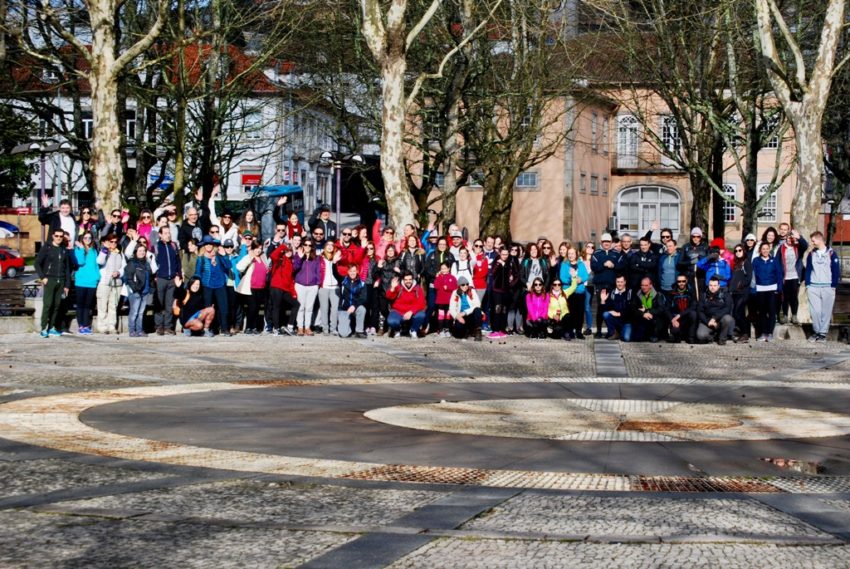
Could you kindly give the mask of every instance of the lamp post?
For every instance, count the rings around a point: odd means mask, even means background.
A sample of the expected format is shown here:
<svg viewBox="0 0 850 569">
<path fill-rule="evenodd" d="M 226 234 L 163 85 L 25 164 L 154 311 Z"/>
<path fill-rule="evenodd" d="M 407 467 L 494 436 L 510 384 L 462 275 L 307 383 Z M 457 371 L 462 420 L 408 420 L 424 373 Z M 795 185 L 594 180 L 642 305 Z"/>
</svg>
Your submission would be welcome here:
<svg viewBox="0 0 850 569">
<path fill-rule="evenodd" d="M 335 211 L 337 231 L 341 231 L 341 170 L 344 163 L 349 162 L 360 164 L 364 162 L 363 157 L 358 154 L 344 155 L 338 152 L 334 153 L 330 151 L 326 151 L 321 154 L 322 162 L 331 166 L 334 171 L 335 183 L 335 198 L 336 204 Z"/>
</svg>

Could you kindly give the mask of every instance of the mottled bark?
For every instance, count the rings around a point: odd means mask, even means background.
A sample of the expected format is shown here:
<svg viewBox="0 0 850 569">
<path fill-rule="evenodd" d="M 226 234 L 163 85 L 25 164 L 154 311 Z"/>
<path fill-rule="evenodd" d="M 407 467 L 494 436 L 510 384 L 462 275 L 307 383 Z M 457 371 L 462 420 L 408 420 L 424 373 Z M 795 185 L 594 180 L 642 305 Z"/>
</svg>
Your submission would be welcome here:
<svg viewBox="0 0 850 569">
<path fill-rule="evenodd" d="M 404 147 L 403 142 L 407 109 L 405 97 L 404 81 L 407 64 L 404 54 L 388 58 L 381 67 L 382 85 L 382 131 L 380 163 L 390 221 L 395 227 L 402 227 L 407 224 L 416 224 L 416 218 L 413 201 L 404 181 Z"/>
<path fill-rule="evenodd" d="M 700 175 L 694 174 L 690 176 L 692 199 L 690 215 L 690 227 L 685 229 L 689 230 L 681 232 L 685 236 L 691 228 L 696 227 L 707 230 L 709 219 L 709 208 L 711 201 L 711 195 L 713 191 L 708 182 Z"/>
</svg>

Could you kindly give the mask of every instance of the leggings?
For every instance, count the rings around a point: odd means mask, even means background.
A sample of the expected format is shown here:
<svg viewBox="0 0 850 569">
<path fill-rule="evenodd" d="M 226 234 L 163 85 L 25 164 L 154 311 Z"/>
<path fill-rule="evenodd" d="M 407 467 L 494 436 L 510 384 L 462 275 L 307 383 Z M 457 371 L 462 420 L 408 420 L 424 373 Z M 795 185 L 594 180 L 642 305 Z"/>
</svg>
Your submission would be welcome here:
<svg viewBox="0 0 850 569">
<path fill-rule="evenodd" d="M 783 315 L 788 315 L 789 307 L 791 316 L 796 316 L 799 308 L 799 301 L 798 297 L 799 291 L 799 279 L 789 279 L 784 281 L 782 289 L 782 303 L 781 310 Z"/>
<path fill-rule="evenodd" d="M 259 315 L 259 313 L 264 303 L 266 296 L 266 288 L 251 288 L 251 295 L 240 295 L 246 306 L 245 310 L 246 330 L 261 331 L 263 328 L 263 322 Z"/>
<path fill-rule="evenodd" d="M 493 332 L 505 332 L 507 321 L 507 314 L 509 298 L 509 294 L 504 292 L 492 291 L 491 318 L 492 316 L 491 328 Z"/>
<path fill-rule="evenodd" d="M 315 304 L 319 289 L 318 285 L 303 285 L 296 283 L 295 286 L 299 301 L 300 302 L 297 314 L 297 327 L 306 329 L 311 327 Z"/>
<path fill-rule="evenodd" d="M 592 307 L 592 303 L 595 291 L 593 286 L 586 286 L 585 299 L 585 308 L 584 312 L 585 316 L 585 328 L 591 330 L 593 322 Z"/>
<path fill-rule="evenodd" d="M 285 308 L 290 310 L 287 326 L 295 327 L 299 306 L 299 302 L 288 292 L 278 288 L 270 287 L 270 299 L 269 304 L 271 312 L 273 329 L 277 330 L 281 327 L 282 315 Z"/>
<path fill-rule="evenodd" d="M 97 288 L 81 287 L 76 287 L 76 301 L 77 321 L 78 327 L 91 327 L 92 321 L 92 313 L 96 295 Z"/>
<path fill-rule="evenodd" d="M 568 308 L 570 313 L 566 325 L 567 331 L 577 334 L 582 333 L 585 316 L 585 307 L 587 292 L 581 293 L 574 293 L 567 298 Z"/>
<path fill-rule="evenodd" d="M 749 301 L 749 291 L 741 293 L 732 293 L 733 305 L 733 316 L 735 320 L 735 325 L 741 335 L 749 335 L 750 331 L 750 323 L 747 317 L 747 308 Z"/>
</svg>

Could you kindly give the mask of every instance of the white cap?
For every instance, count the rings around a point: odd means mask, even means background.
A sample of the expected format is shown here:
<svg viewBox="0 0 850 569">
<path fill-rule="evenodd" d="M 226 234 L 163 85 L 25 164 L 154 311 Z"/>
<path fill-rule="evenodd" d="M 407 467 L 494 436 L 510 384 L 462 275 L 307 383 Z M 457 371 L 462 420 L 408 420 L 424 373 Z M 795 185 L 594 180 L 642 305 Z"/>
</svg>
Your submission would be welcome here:
<svg viewBox="0 0 850 569">
<path fill-rule="evenodd" d="M 605 242 L 606 241 L 610 242 L 612 241 L 612 237 L 610 233 L 603 233 L 600 239 L 601 242 Z"/>
<path fill-rule="evenodd" d="M 691 231 L 691 236 L 698 236 L 702 237 L 703 235 L 702 229 L 698 227 L 694 227 Z"/>
<path fill-rule="evenodd" d="M 744 240 L 745 242 L 750 240 L 757 241 L 757 240 L 756 236 L 752 233 L 749 233 L 745 238 Z"/>
</svg>

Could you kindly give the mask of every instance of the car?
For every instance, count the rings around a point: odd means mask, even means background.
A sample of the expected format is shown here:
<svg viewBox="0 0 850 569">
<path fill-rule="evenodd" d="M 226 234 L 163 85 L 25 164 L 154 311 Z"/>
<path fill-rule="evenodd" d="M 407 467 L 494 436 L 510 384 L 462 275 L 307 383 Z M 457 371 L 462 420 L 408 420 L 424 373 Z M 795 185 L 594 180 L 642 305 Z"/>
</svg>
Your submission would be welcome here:
<svg viewBox="0 0 850 569">
<path fill-rule="evenodd" d="M 25 264 L 24 258 L 12 250 L 3 248 L 4 249 L 0 249 L 0 275 L 10 278 L 13 278 L 23 272 Z"/>
</svg>

